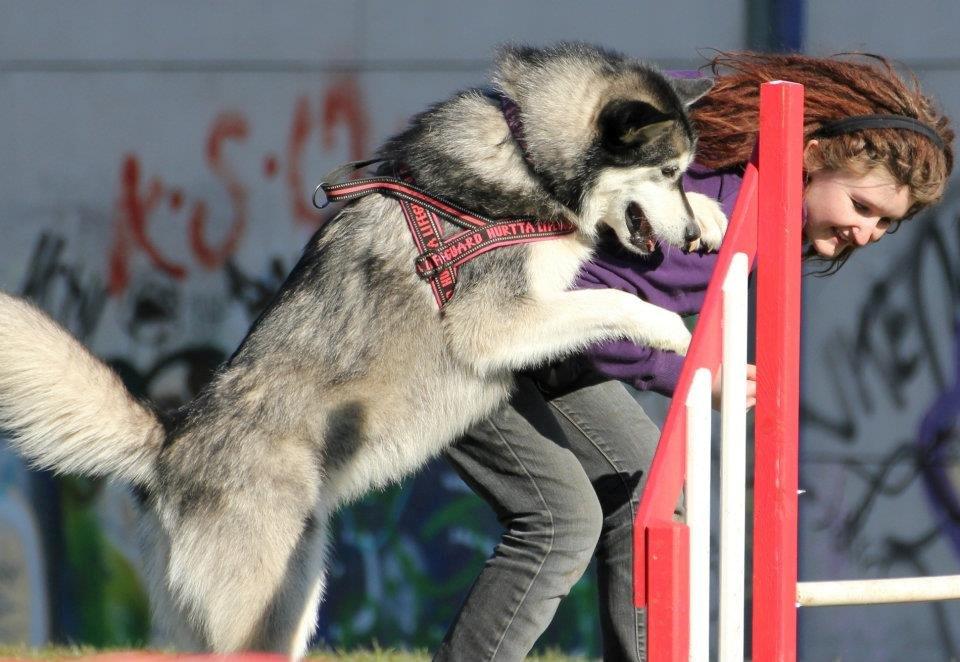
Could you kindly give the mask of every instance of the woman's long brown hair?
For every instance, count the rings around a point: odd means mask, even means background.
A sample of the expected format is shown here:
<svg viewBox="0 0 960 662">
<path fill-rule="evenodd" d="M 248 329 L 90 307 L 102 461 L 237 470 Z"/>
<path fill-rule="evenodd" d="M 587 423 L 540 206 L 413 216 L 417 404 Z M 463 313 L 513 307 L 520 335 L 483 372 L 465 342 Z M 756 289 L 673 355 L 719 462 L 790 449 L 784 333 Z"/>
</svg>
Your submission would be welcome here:
<svg viewBox="0 0 960 662">
<path fill-rule="evenodd" d="M 907 82 L 896 72 L 890 61 L 880 56 L 865 54 L 848 54 L 826 58 L 794 54 L 771 54 L 747 52 L 720 52 L 709 64 L 716 81 L 710 92 L 690 109 L 692 120 L 699 133 L 696 161 L 710 168 L 723 169 L 742 167 L 749 159 L 755 143 L 758 123 L 759 84 L 774 80 L 789 80 L 805 86 L 804 134 L 808 141 L 824 123 L 852 116 L 875 114 L 895 114 L 920 120 L 936 131 L 945 143 L 946 149 L 940 149 L 928 138 L 913 131 L 898 129 L 869 129 L 818 140 L 819 150 L 808 150 L 804 166 L 807 173 L 825 169 L 863 174 L 879 166 L 885 166 L 897 182 L 909 186 L 913 202 L 908 216 L 941 198 L 953 166 L 953 133 L 949 120 L 922 91 L 915 76 L 909 73 Z"/>
</svg>

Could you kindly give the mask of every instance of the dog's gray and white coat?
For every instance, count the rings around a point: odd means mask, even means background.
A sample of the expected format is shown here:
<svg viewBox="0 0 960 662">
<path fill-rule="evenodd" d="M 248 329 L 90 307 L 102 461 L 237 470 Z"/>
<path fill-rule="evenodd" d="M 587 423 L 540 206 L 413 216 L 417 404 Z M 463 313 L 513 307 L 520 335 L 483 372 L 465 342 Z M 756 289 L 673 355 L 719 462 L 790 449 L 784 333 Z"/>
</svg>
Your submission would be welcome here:
<svg viewBox="0 0 960 662">
<path fill-rule="evenodd" d="M 649 253 L 656 239 L 685 248 L 718 246 L 727 222 L 716 204 L 701 195 L 684 196 L 678 179 L 693 157 L 695 139 L 685 109 L 710 86 L 702 80 L 671 81 L 639 62 L 586 45 L 564 44 L 546 49 L 508 47 L 499 52 L 493 86 L 520 108 L 526 157 L 509 129 L 497 100 L 477 89 L 463 92 L 421 114 L 379 153 L 388 163 L 401 164 L 421 188 L 490 217 L 529 215 L 570 220 L 578 231 L 554 240 L 500 248 L 462 266 L 454 298 L 440 314 L 428 285 L 414 273 L 415 248 L 397 202 L 375 194 L 351 203 L 314 235 L 289 278 L 237 350 L 198 397 L 168 424 L 130 396 L 117 376 L 50 319 L 26 302 L 0 293 L 0 422 L 11 432 L 13 447 L 38 466 L 96 476 L 109 476 L 134 485 L 144 497 L 142 532 L 154 613 L 183 647 L 217 650 L 268 649 L 300 657 L 313 630 L 323 588 L 327 521 L 337 506 L 407 475 L 506 400 L 514 373 L 614 337 L 684 353 L 690 336 L 679 316 L 618 290 L 568 290 L 603 226 L 612 230 L 631 251 Z"/>
</svg>

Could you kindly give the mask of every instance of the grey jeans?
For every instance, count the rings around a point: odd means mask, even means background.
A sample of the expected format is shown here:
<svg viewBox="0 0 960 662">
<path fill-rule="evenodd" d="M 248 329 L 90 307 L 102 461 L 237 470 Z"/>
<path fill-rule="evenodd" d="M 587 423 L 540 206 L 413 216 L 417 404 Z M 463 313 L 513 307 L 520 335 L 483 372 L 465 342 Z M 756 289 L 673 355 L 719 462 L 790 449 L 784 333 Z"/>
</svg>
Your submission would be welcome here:
<svg viewBox="0 0 960 662">
<path fill-rule="evenodd" d="M 493 507 L 506 532 L 476 580 L 434 659 L 455 661 L 522 660 L 551 621 L 560 601 L 584 572 L 594 554 L 597 560 L 600 620 L 604 660 L 645 660 L 645 618 L 632 602 L 632 529 L 639 496 L 659 438 L 659 430 L 623 385 L 615 380 L 587 386 L 554 398 L 545 397 L 532 380 L 520 376 L 517 392 L 508 405 L 479 425 L 447 451 L 447 459 L 467 483 Z"/>
</svg>

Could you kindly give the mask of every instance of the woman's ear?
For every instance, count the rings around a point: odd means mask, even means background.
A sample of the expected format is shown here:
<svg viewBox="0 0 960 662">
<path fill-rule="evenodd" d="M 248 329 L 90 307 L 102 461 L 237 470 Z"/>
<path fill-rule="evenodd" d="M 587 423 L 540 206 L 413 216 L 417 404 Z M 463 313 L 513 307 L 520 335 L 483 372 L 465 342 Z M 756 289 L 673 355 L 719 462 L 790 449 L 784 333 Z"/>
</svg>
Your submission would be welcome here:
<svg viewBox="0 0 960 662">
<path fill-rule="evenodd" d="M 810 171 L 820 169 L 812 166 L 822 166 L 822 159 L 818 139 L 811 139 L 805 144 L 803 152 L 803 165 L 805 176 Z"/>
</svg>

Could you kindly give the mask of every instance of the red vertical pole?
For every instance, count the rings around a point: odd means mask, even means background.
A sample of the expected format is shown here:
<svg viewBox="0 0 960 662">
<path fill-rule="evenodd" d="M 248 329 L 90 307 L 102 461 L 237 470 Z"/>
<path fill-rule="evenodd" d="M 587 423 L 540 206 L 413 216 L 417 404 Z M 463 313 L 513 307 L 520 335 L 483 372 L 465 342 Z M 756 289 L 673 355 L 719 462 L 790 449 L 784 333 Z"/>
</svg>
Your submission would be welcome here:
<svg viewBox="0 0 960 662">
<path fill-rule="evenodd" d="M 689 568 L 689 529 L 685 524 L 671 521 L 659 521 L 646 528 L 648 569 L 648 619 L 647 640 L 648 662 L 689 662 L 689 591 L 690 587 Z"/>
<path fill-rule="evenodd" d="M 753 603 L 753 659 L 759 662 L 796 661 L 796 640 L 797 522 L 800 295 L 802 211 L 803 86 L 779 81 L 761 86 L 759 164 L 757 278 L 757 399 L 755 419 L 754 556 Z"/>
</svg>

